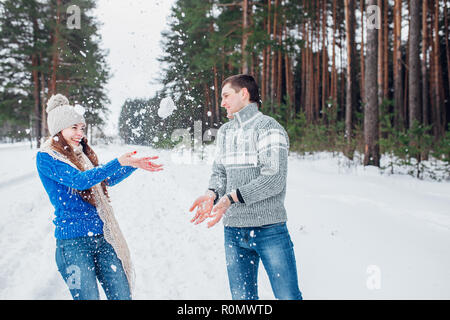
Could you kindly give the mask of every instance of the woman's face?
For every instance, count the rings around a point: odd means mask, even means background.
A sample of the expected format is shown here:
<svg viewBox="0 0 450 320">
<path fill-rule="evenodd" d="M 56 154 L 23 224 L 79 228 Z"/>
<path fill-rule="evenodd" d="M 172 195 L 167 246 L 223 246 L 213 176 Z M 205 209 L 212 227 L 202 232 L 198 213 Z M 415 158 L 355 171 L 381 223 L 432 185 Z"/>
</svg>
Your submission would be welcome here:
<svg viewBox="0 0 450 320">
<path fill-rule="evenodd" d="M 79 123 L 71 126 L 61 131 L 62 135 L 67 142 L 69 144 L 73 147 L 78 147 L 82 138 L 84 137 L 85 129 L 85 124 L 81 123 Z"/>
</svg>

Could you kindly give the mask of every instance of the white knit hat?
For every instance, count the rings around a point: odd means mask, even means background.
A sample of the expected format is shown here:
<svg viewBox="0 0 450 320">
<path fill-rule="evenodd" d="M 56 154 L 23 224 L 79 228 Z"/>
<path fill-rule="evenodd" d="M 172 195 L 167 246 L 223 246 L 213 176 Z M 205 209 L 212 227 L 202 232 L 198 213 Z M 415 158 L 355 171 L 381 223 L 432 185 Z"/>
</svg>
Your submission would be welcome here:
<svg viewBox="0 0 450 320">
<path fill-rule="evenodd" d="M 84 116 L 84 108 L 78 105 L 74 107 L 70 105 L 68 99 L 64 95 L 60 94 L 56 94 L 51 97 L 48 102 L 46 110 L 48 114 L 47 121 L 49 131 L 51 136 L 53 136 L 62 130 L 67 128 L 75 124 L 82 123 L 86 124 Z"/>
</svg>

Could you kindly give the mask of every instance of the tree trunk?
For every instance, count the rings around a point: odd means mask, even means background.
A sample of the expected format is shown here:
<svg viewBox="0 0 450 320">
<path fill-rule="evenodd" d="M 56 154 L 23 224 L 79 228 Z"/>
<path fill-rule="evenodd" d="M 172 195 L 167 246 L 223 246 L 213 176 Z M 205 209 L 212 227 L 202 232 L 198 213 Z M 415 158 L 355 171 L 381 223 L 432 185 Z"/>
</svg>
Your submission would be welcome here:
<svg viewBox="0 0 450 320">
<path fill-rule="evenodd" d="M 347 145 L 346 156 L 353 160 L 353 147 L 351 146 L 353 131 L 353 110 L 356 103 L 355 87 L 356 83 L 355 62 L 356 64 L 355 55 L 356 57 L 355 48 L 355 4 L 354 0 L 345 0 L 346 39 L 347 57 L 346 101 L 345 118 L 345 126 Z"/>
<path fill-rule="evenodd" d="M 281 103 L 282 97 L 282 63 L 283 57 L 281 48 L 283 35 L 282 32 L 284 28 L 281 28 L 281 25 L 279 29 L 278 42 L 278 46 L 279 48 L 277 56 L 278 60 L 277 69 L 277 88 L 276 93 L 278 107 Z"/>
<path fill-rule="evenodd" d="M 364 18 L 365 6 L 364 1 L 366 0 L 360 0 L 361 22 L 361 41 L 360 58 L 360 62 L 361 74 L 360 79 L 361 79 L 360 83 L 361 93 L 361 97 L 362 101 L 365 101 L 365 89 L 364 85 L 365 75 L 365 64 L 364 60 L 365 54 L 364 50 L 365 46 L 364 39 Z"/>
<path fill-rule="evenodd" d="M 383 0 L 384 4 L 383 17 L 383 45 L 384 49 L 383 60 L 383 77 L 384 75 L 383 84 L 383 99 L 387 99 L 389 95 L 389 18 L 388 14 L 389 4 L 388 0 Z"/>
<path fill-rule="evenodd" d="M 264 101 L 265 101 L 266 93 L 265 92 L 266 84 L 265 86 L 266 78 L 266 71 L 265 73 L 266 67 L 266 53 L 267 47 L 266 45 L 263 49 L 262 54 L 262 63 L 261 82 L 261 100 Z M 265 21 L 264 24 L 264 28 L 266 24 L 266 22 Z"/>
<path fill-rule="evenodd" d="M 215 110 L 213 119 L 213 123 L 216 123 L 218 126 L 219 124 L 221 119 L 220 114 L 220 109 L 219 94 L 220 88 L 218 82 L 218 73 L 216 64 L 215 63 L 213 68 L 214 78 L 214 85 L 215 105 Z M 213 126 L 214 125 L 210 126 L 213 127 Z"/>
<path fill-rule="evenodd" d="M 276 72 L 277 52 L 276 54 L 275 50 L 272 59 L 272 64 L 271 69 L 272 73 L 271 78 L 271 93 L 270 97 L 272 112 L 274 111 L 273 106 L 273 105 L 275 101 L 276 89 L 277 89 L 276 84 L 277 75 Z M 274 17 L 273 30 L 273 34 L 274 40 L 277 40 L 277 21 L 278 13 L 277 15 L 278 4 L 279 0 L 275 0 L 274 9 Z"/>
<path fill-rule="evenodd" d="M 334 125 L 334 124 L 337 119 L 337 107 L 338 103 L 337 98 L 338 100 L 337 91 L 337 81 L 336 58 L 336 26 L 337 20 L 336 11 L 337 7 L 336 2 L 338 0 L 333 0 L 333 33 L 332 56 L 332 63 L 331 86 L 331 92 L 333 113 L 332 122 L 331 124 Z"/>
<path fill-rule="evenodd" d="M 306 82 L 305 97 L 306 119 L 309 124 L 313 122 L 313 106 L 312 99 L 313 91 L 312 93 L 313 85 L 313 65 L 311 43 L 311 34 L 309 28 L 309 23 L 307 26 L 307 33 L 306 64 Z"/>
<path fill-rule="evenodd" d="M 57 88 L 56 87 L 57 73 L 59 61 L 59 50 L 58 46 L 59 42 L 59 36 L 60 18 L 60 14 L 61 0 L 57 0 L 56 3 L 56 23 L 54 32 L 53 37 L 53 44 L 52 63 L 51 82 L 50 80 L 49 96 L 50 96 L 57 93 L 56 92 Z"/>
<path fill-rule="evenodd" d="M 211 121 L 210 117 L 208 116 L 208 112 L 211 111 L 210 90 L 208 85 L 206 82 L 203 84 L 204 90 L 204 96 L 205 102 L 203 111 L 203 115 L 202 128 L 205 128 L 210 127 Z"/>
<path fill-rule="evenodd" d="M 449 38 L 449 27 L 448 16 L 449 16 L 447 4 L 449 3 L 446 1 L 444 1 L 444 19 L 445 29 L 444 33 L 445 37 L 446 57 L 447 61 L 447 65 L 448 85 L 448 93 L 450 93 L 450 57 Z"/>
<path fill-rule="evenodd" d="M 321 56 L 319 52 L 317 52 L 315 56 L 316 60 L 314 64 L 315 66 L 315 70 L 314 74 L 315 78 L 314 85 L 315 83 L 314 90 L 314 95 L 315 115 L 315 119 L 316 123 L 319 121 L 320 117 L 320 107 L 321 109 L 319 95 L 320 75 L 320 68 Z M 316 38 L 317 43 L 316 48 L 319 48 L 319 38 L 317 35 Z"/>
<path fill-rule="evenodd" d="M 438 0 L 434 0 L 434 8 L 433 25 L 433 36 L 434 34 L 433 43 L 433 61 L 434 67 L 433 78 L 433 82 L 434 108 L 434 119 L 433 119 L 435 131 L 434 130 L 435 138 L 437 139 L 442 136 L 443 132 L 442 118 L 442 111 L 441 109 L 442 105 L 441 94 L 440 90 L 442 85 L 441 83 L 440 64 L 440 52 L 439 29 L 439 4 Z"/>
<path fill-rule="evenodd" d="M 383 92 L 384 69 L 384 46 L 383 32 L 380 30 L 378 33 L 378 63 L 377 61 L 378 71 L 377 81 L 378 87 L 378 102 L 379 106 L 382 105 L 384 99 Z M 378 6 L 380 9 L 380 16 L 383 11 L 383 0 L 378 0 L 377 2 Z M 382 17 L 381 15 L 381 20 L 380 22 L 383 27 L 384 22 Z"/>
<path fill-rule="evenodd" d="M 248 56 L 247 51 L 248 35 L 247 31 L 248 25 L 248 0 L 243 0 L 242 3 L 243 20 L 242 25 L 242 49 L 241 47 L 242 53 L 242 73 L 244 74 L 248 74 L 249 70 L 248 65 Z"/>
<path fill-rule="evenodd" d="M 423 0 L 422 4 L 422 59 L 421 63 L 422 83 L 422 117 L 424 126 L 428 126 L 430 124 L 429 117 L 429 87 L 428 64 L 428 50 L 429 46 L 428 33 L 428 0 Z"/>
<path fill-rule="evenodd" d="M 47 102 L 45 90 L 46 86 L 45 80 L 45 76 L 42 72 L 40 77 L 41 83 L 41 87 L 40 85 L 41 91 L 40 93 L 41 97 L 41 103 L 42 107 L 41 109 L 42 115 L 41 128 L 42 136 L 45 136 L 48 132 L 47 116 L 46 111 L 46 106 Z M 42 60 L 42 53 L 40 53 L 39 57 L 41 62 Z"/>
<path fill-rule="evenodd" d="M 40 93 L 40 74 L 37 69 L 39 66 L 39 60 L 36 54 L 32 54 L 32 65 L 33 69 L 32 73 L 33 81 L 33 92 L 34 102 L 33 127 L 34 131 L 36 140 L 37 148 L 40 148 L 41 136 L 42 138 L 41 131 L 41 113 L 42 107 Z"/>
<path fill-rule="evenodd" d="M 329 77 L 328 74 L 328 60 L 327 41 L 326 43 L 327 35 L 327 23 L 326 16 L 327 18 L 326 6 L 326 2 L 327 1 L 323 0 L 322 5 L 323 3 L 322 10 L 322 109 L 325 110 L 327 109 L 327 101 L 329 97 L 328 86 Z"/>
<path fill-rule="evenodd" d="M 395 0 L 394 13 L 394 99 L 396 116 L 395 123 L 398 129 L 404 129 L 404 122 L 405 118 L 403 112 L 403 94 L 404 96 L 403 88 L 402 65 L 401 38 L 401 20 L 402 4 L 402 0 Z"/>
<path fill-rule="evenodd" d="M 414 121 L 421 122 L 421 95 L 420 87 L 421 89 L 420 76 L 420 56 L 419 52 L 420 48 L 420 29 L 421 25 L 420 20 L 420 7 L 423 0 L 410 0 L 410 15 L 409 34 L 409 63 L 408 61 L 409 73 L 408 82 L 409 88 L 409 127 L 412 128 Z"/>
<path fill-rule="evenodd" d="M 265 92 L 265 97 L 269 99 L 270 102 L 270 62 L 271 52 L 271 48 L 270 44 L 267 48 L 266 53 L 267 56 L 266 61 L 266 68 L 265 73 L 266 71 L 265 82 L 265 87 L 266 85 Z M 268 0 L 268 14 L 267 33 L 269 40 L 271 37 L 271 4 L 272 0 Z"/>
<path fill-rule="evenodd" d="M 288 104 L 288 109 L 287 116 L 290 120 L 295 113 L 295 92 L 293 84 L 293 72 L 291 64 L 291 60 L 289 56 L 288 52 L 285 52 L 285 58 L 286 88 L 288 100 L 287 102 Z"/>
<path fill-rule="evenodd" d="M 409 69 L 408 65 L 409 59 L 409 37 L 408 40 L 406 44 L 406 55 L 404 73 L 404 78 L 403 82 L 404 86 L 403 103 L 404 126 L 404 128 L 409 128 L 408 122 L 409 120 L 408 111 L 408 97 L 409 85 L 408 87 L 409 79 Z"/>
<path fill-rule="evenodd" d="M 42 121 L 41 112 L 43 108 L 42 104 L 42 100 L 40 95 L 41 91 L 41 84 L 40 79 L 42 75 L 38 69 L 41 65 L 41 60 L 37 52 L 33 52 L 31 56 L 32 64 L 33 92 L 34 102 L 33 125 L 33 129 L 35 133 L 36 143 L 38 149 L 40 146 L 42 135 Z M 33 37 L 34 45 L 37 45 L 38 40 L 37 35 L 39 29 L 38 24 L 36 17 L 33 17 Z"/>
<path fill-rule="evenodd" d="M 307 46 L 306 42 L 307 37 L 305 23 L 304 21 L 302 24 L 302 31 L 301 29 L 302 38 L 305 42 L 300 53 L 301 55 L 301 78 L 300 99 L 300 108 L 304 108 L 302 109 L 305 110 L 306 104 L 306 73 L 307 67 L 306 54 Z"/>
<path fill-rule="evenodd" d="M 378 105 L 378 92 L 377 83 L 378 79 L 377 75 L 378 65 L 377 67 L 378 57 L 378 32 L 377 28 L 367 29 L 367 54 L 366 58 L 365 89 L 366 95 L 364 113 L 364 129 L 365 145 L 364 164 L 365 166 L 369 165 L 380 166 L 379 136 Z M 368 0 L 368 5 L 376 5 L 377 0 Z"/>
</svg>

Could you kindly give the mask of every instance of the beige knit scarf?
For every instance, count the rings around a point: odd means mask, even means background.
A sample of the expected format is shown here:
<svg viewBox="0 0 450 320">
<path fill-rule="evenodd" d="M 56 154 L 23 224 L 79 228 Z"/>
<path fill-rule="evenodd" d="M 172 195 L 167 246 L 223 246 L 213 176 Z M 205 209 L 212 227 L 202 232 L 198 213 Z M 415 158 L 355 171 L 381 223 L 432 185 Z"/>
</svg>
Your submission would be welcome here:
<svg viewBox="0 0 450 320">
<path fill-rule="evenodd" d="M 97 211 L 101 220 L 103 221 L 103 231 L 105 240 L 112 246 L 121 262 L 128 280 L 130 291 L 133 292 L 135 279 L 135 275 L 128 246 L 116 220 L 111 206 L 108 199 L 104 193 L 100 183 L 99 183 L 91 188 L 95 200 Z M 51 139 L 47 139 L 41 147 L 39 151 L 47 153 L 54 158 L 63 162 L 79 170 L 67 157 L 54 150 L 51 146 Z M 94 168 L 93 164 L 82 150 L 82 146 L 80 145 L 73 150 L 86 171 L 87 170 Z"/>
</svg>

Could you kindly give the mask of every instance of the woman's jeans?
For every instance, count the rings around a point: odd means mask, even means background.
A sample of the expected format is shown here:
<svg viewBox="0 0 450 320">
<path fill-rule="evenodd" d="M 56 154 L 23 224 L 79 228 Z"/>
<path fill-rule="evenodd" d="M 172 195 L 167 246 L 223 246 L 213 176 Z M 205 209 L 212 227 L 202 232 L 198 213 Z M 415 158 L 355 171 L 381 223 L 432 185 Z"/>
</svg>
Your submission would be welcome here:
<svg viewBox="0 0 450 320">
<path fill-rule="evenodd" d="M 73 239 L 63 240 L 56 239 L 56 262 L 60 273 L 68 286 L 73 299 L 78 300 L 99 300 L 99 292 L 97 284 L 97 278 L 103 288 L 106 296 L 109 300 L 127 300 L 131 299 L 131 295 L 127 278 L 122 266 L 121 262 L 118 258 L 112 246 L 104 239 L 103 235 L 89 237 L 82 237 Z"/>
<path fill-rule="evenodd" d="M 228 276 L 231 293 L 234 300 L 254 300 L 258 299 L 257 280 L 259 262 L 260 258 L 266 270 L 276 299 L 289 300 L 302 300 L 302 295 L 298 286 L 298 279 L 293 244 L 290 238 L 285 222 L 258 227 L 247 227 L 243 228 L 225 227 L 224 235 L 225 237 L 225 248 Z"/>
</svg>

